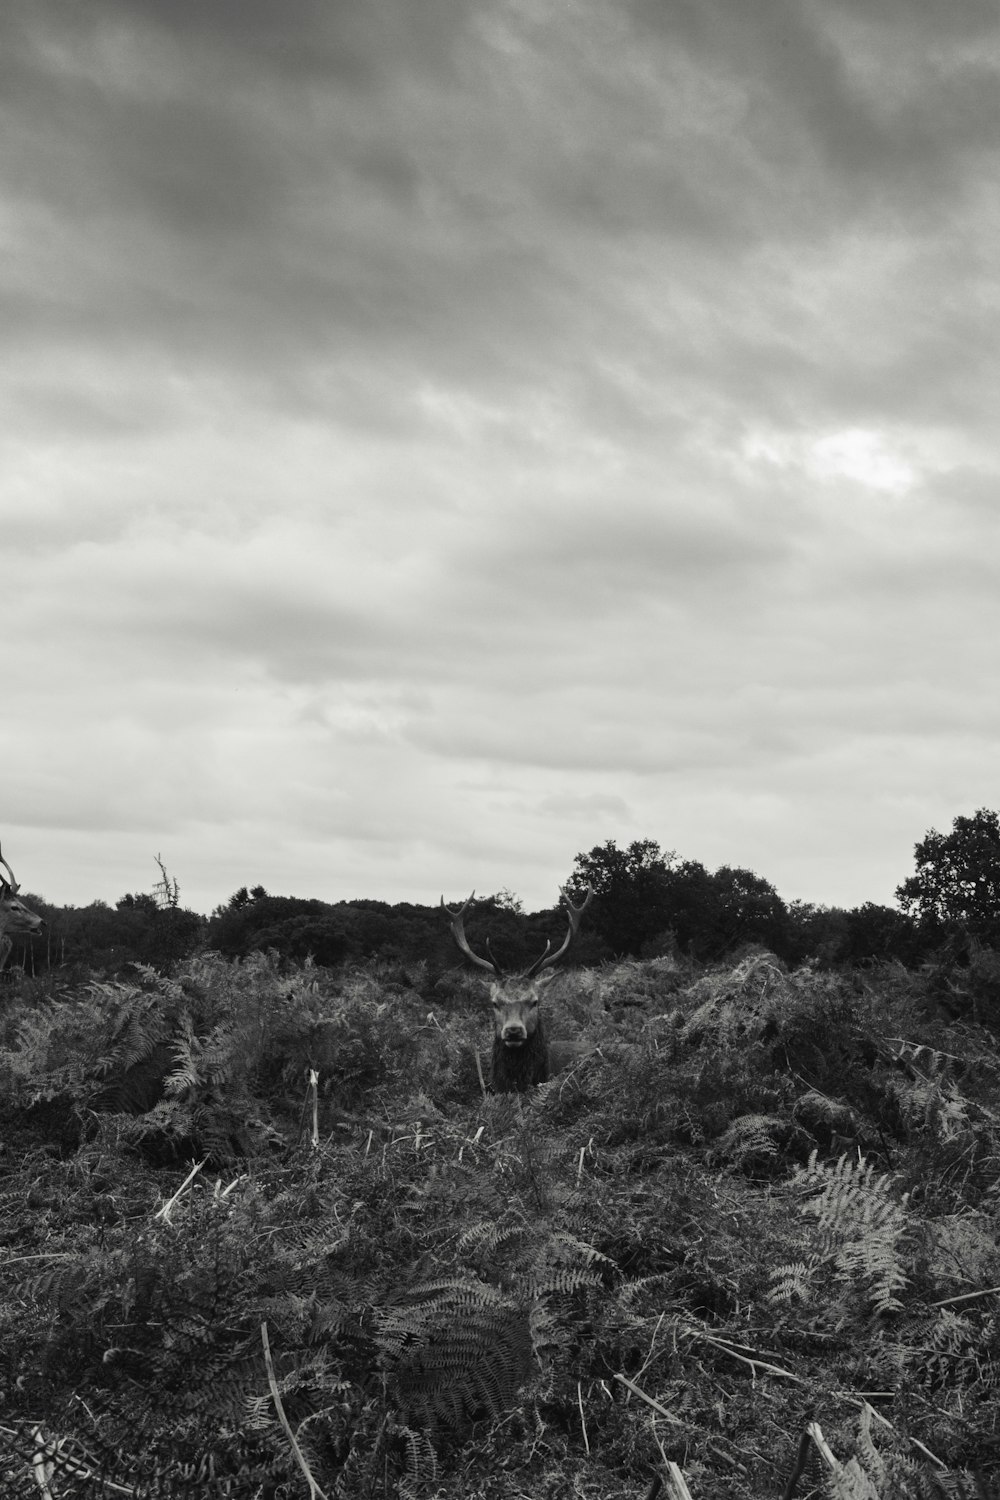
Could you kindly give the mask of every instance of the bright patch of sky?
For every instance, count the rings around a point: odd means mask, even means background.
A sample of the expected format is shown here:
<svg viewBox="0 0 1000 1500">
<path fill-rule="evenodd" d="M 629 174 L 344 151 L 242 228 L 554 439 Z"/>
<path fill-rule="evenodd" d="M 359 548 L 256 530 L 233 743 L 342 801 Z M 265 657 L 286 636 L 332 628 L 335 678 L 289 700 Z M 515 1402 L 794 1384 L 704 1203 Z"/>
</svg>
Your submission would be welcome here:
<svg viewBox="0 0 1000 1500">
<path fill-rule="evenodd" d="M 862 429 L 850 429 L 811 438 L 755 435 L 745 439 L 744 452 L 747 458 L 761 460 L 782 469 L 797 467 L 806 478 L 820 481 L 844 478 L 870 490 L 896 494 L 906 493 L 917 481 L 918 475 L 913 466 L 890 446 L 882 435 Z"/>
</svg>

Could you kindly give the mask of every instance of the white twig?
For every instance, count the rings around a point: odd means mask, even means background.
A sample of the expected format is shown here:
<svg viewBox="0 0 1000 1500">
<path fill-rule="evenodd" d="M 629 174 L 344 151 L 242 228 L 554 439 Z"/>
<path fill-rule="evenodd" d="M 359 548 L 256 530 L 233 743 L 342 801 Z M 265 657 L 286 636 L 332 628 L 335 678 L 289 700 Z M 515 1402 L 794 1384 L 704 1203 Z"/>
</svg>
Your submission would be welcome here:
<svg viewBox="0 0 1000 1500">
<path fill-rule="evenodd" d="M 71 1454 L 61 1451 L 62 1439 L 46 1438 L 40 1425 L 33 1430 L 32 1437 L 35 1443 L 39 1444 L 32 1456 L 32 1471 L 44 1500 L 55 1500 L 48 1483 L 56 1469 L 85 1480 L 95 1480 L 108 1493 L 130 1497 L 136 1494 L 135 1488 L 119 1484 L 102 1477 L 96 1470 Z M 0 1432 L 12 1438 L 16 1434 L 8 1428 L 0 1427 Z"/>
<path fill-rule="evenodd" d="M 308 1083 L 312 1106 L 312 1122 L 311 1143 L 312 1149 L 317 1150 L 319 1145 L 318 1120 L 318 1071 L 314 1069 L 309 1069 L 308 1078 Z"/>
<path fill-rule="evenodd" d="M 934 1308 L 952 1305 L 1000 1293 L 1000 1286 L 996 1286 L 985 1289 L 957 1295 L 926 1304 L 930 1307 Z"/>
<path fill-rule="evenodd" d="M 826 1441 L 818 1422 L 810 1421 L 807 1425 L 807 1430 L 812 1441 L 832 1473 L 837 1474 L 841 1472 L 843 1466 L 833 1453 Z"/>
<path fill-rule="evenodd" d="M 667 1458 L 658 1434 L 653 1423 L 653 1435 L 659 1449 L 667 1477 L 666 1493 L 675 1500 L 693 1500 L 681 1470 L 675 1462 Z"/>
<path fill-rule="evenodd" d="M 54 1472 L 54 1463 L 46 1456 L 53 1452 L 58 1453 L 59 1447 L 58 1440 L 52 1449 L 44 1436 L 40 1428 L 36 1428 L 32 1434 L 34 1442 L 40 1442 L 41 1446 L 34 1453 L 32 1459 L 32 1470 L 35 1481 L 44 1500 L 54 1500 L 48 1481 Z"/>
<path fill-rule="evenodd" d="M 909 1435 L 907 1440 L 911 1443 L 927 1456 L 933 1463 L 943 1470 L 947 1470 L 948 1466 L 945 1462 L 938 1457 L 924 1444 L 919 1440 Z"/>
<path fill-rule="evenodd" d="M 673 1460 L 668 1460 L 666 1465 L 669 1484 L 677 1500 L 692 1500 L 691 1493 L 687 1485 L 682 1472 L 677 1464 Z"/>
<path fill-rule="evenodd" d="M 647 1394 L 629 1378 L 620 1373 L 615 1373 L 614 1378 L 624 1385 L 648 1405 L 664 1417 L 678 1425 L 685 1425 L 681 1419 L 677 1417 L 659 1402 Z"/>
<path fill-rule="evenodd" d="M 310 1492 L 310 1500 L 326 1500 L 326 1496 L 314 1479 L 289 1423 L 282 1404 L 271 1356 L 266 1322 L 261 1323 L 261 1333 L 265 1362 L 269 1385 L 279 1421 L 288 1439 L 295 1457 L 308 1483 Z"/>
<path fill-rule="evenodd" d="M 169 1223 L 170 1211 L 182 1195 L 188 1186 L 205 1165 L 205 1160 L 195 1165 L 176 1192 L 163 1206 L 153 1218 L 162 1218 Z"/>
<path fill-rule="evenodd" d="M 648 1352 L 646 1357 L 642 1365 L 636 1373 L 636 1380 L 640 1379 L 651 1362 L 656 1339 L 661 1325 L 666 1315 L 665 1311 L 660 1314 L 652 1335 Z"/>
</svg>

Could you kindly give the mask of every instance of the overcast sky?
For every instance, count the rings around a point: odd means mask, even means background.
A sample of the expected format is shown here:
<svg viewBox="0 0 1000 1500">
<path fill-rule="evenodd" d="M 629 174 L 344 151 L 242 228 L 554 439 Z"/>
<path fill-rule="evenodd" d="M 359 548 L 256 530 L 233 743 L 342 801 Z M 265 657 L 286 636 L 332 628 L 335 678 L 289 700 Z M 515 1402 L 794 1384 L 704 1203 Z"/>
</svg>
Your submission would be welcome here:
<svg viewBox="0 0 1000 1500">
<path fill-rule="evenodd" d="M 153 888 L 160 852 L 187 905 L 206 912 L 245 883 L 299 896 L 426 901 L 509 888 L 531 908 L 552 905 L 580 850 L 645 837 L 689 860 L 750 867 L 789 898 L 844 905 L 890 901 L 927 829 L 1000 801 L 1000 276 L 1000 26 L 992 0 L 114 0 L 7 0 L 0 10 L 0 537 L 5 615 L 0 733 L 0 840 L 25 890 L 72 905 Z"/>
</svg>

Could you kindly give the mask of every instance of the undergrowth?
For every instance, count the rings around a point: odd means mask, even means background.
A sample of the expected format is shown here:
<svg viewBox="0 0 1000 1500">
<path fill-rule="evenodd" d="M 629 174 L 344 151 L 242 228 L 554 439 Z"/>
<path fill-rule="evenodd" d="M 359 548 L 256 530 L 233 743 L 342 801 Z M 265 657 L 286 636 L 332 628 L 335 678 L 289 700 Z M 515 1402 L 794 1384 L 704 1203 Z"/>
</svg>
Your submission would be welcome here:
<svg viewBox="0 0 1000 1500">
<path fill-rule="evenodd" d="M 759 952 L 732 966 L 695 974 L 661 959 L 557 978 L 546 996 L 549 1032 L 586 1039 L 592 1054 L 527 1097 L 484 1094 L 488 1009 L 472 983 L 433 1003 L 398 976 L 283 969 L 271 958 L 195 960 L 170 980 L 143 969 L 134 980 L 7 999 L 0 1023 L 0 1496 L 262 1497 L 395 1495 L 491 1500 L 568 1495 L 623 1500 L 684 1483 L 695 1500 L 818 1495 L 894 1500 L 996 1495 L 1000 1486 L 997 1046 L 987 1029 L 935 1016 L 918 979 L 896 971 L 864 980 L 784 968 Z"/>
</svg>

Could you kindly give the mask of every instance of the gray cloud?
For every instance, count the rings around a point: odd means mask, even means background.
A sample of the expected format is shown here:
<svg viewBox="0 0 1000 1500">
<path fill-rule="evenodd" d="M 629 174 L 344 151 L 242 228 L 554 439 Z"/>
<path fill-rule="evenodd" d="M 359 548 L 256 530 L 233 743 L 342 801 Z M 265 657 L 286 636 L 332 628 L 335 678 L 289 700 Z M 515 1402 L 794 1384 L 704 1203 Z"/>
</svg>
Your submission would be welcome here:
<svg viewBox="0 0 1000 1500">
<path fill-rule="evenodd" d="M 5 809 L 0 820 L 53 900 L 134 890 L 157 848 L 203 907 L 252 879 L 304 894 L 418 896 L 428 888 L 514 887 L 531 902 L 550 901 L 575 852 L 607 838 L 656 837 L 686 857 L 750 864 L 792 897 L 887 900 L 926 825 L 995 801 L 993 679 L 997 340 L 994 195 L 1000 54 L 993 6 L 789 1 L 444 5 L 97 0 L 85 7 L 19 0 L 0 16 L 5 361 L 0 376 L 0 517 L 18 645 L 5 669 Z"/>
</svg>

